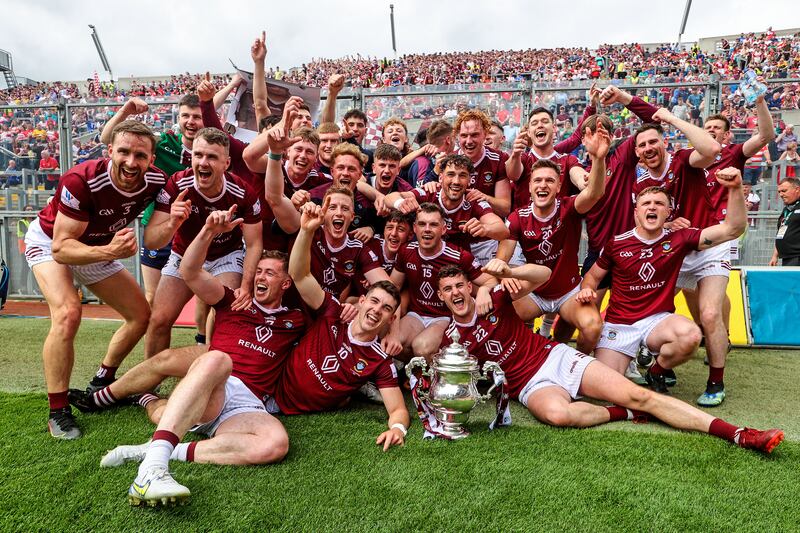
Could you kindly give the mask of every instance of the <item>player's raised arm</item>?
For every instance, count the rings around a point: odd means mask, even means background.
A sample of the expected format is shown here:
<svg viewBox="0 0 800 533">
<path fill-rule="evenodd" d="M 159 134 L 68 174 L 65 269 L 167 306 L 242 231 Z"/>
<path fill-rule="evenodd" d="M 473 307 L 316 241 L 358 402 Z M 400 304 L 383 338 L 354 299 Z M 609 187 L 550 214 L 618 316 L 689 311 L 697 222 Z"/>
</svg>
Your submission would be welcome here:
<svg viewBox="0 0 800 533">
<path fill-rule="evenodd" d="M 296 232 L 300 226 L 300 215 L 291 200 L 284 195 L 284 179 L 282 167 L 282 155 L 290 146 L 300 141 L 300 137 L 291 137 L 290 126 L 299 109 L 300 99 L 294 100 L 290 99 L 284 110 L 284 117 L 282 121 L 266 132 L 266 140 L 269 147 L 268 161 L 265 178 L 265 196 L 268 204 L 272 210 L 276 221 L 283 231 L 290 234 Z"/>
<path fill-rule="evenodd" d="M 603 196 L 605 192 L 605 181 L 606 167 L 605 160 L 611 144 L 611 137 L 600 121 L 596 120 L 596 129 L 593 133 L 589 127 L 585 128 L 583 141 L 592 163 L 592 168 L 588 178 L 587 186 L 578 194 L 575 200 L 575 210 L 581 214 L 588 212 Z"/>
<path fill-rule="evenodd" d="M 743 192 L 741 172 L 736 167 L 729 167 L 724 169 L 717 170 L 716 175 L 717 181 L 724 187 L 728 188 L 728 201 L 726 215 L 723 223 L 710 226 L 701 232 L 698 249 L 702 250 L 739 237 L 747 227 L 747 211 Z"/>
<path fill-rule="evenodd" d="M 344 85 L 345 80 L 343 76 L 339 74 L 334 74 L 329 78 L 328 87 L 328 95 L 323 108 L 320 118 L 320 123 L 330 122 L 334 124 L 336 117 L 336 105 L 337 97 Z"/>
<path fill-rule="evenodd" d="M 748 158 L 753 156 L 765 146 L 775 139 L 775 129 L 773 119 L 763 95 L 761 95 L 756 99 L 757 129 L 754 135 L 743 144 L 743 155 Z"/>
<path fill-rule="evenodd" d="M 262 31 L 260 38 L 257 38 L 251 47 L 251 56 L 254 62 L 253 85 L 253 97 L 256 116 L 256 123 L 259 124 L 261 120 L 271 114 L 268 103 L 268 98 L 265 74 L 265 60 L 267 55 L 266 40 L 266 32 Z"/>
<path fill-rule="evenodd" d="M 174 190 L 174 182 L 170 181 L 157 197 L 156 207 L 150 220 L 144 231 L 144 245 L 146 249 L 156 250 L 167 245 L 183 222 L 188 219 L 191 213 L 191 201 L 185 198 L 189 191 L 188 187 L 182 191 L 170 202 L 170 190 Z M 169 205 L 169 213 L 163 210 L 165 205 Z"/>
<path fill-rule="evenodd" d="M 514 279 L 520 281 L 519 285 L 514 287 L 516 289 L 509 292 L 512 298 L 516 300 L 529 293 L 546 282 L 552 274 L 551 269 L 543 265 L 531 264 L 527 264 L 511 268 L 504 260 L 495 258 L 489 261 L 481 270 L 497 279 Z"/>
<path fill-rule="evenodd" d="M 290 255 L 289 266 L 289 272 L 299 293 L 307 305 L 314 310 L 319 309 L 324 302 L 325 294 L 318 282 L 312 275 L 310 270 L 311 262 L 311 256 L 310 249 L 314 233 L 322 225 L 324 217 L 330 203 L 329 195 L 322 206 L 309 202 L 303 206 L 298 233 Z"/>
<path fill-rule="evenodd" d="M 112 134 L 115 127 L 122 122 L 132 116 L 148 112 L 148 104 L 143 100 L 139 98 L 130 98 L 103 127 L 100 136 L 100 142 L 104 144 L 109 144 L 112 139 Z"/>
<path fill-rule="evenodd" d="M 210 213 L 203 227 L 185 251 L 179 269 L 181 276 L 188 287 L 206 304 L 213 305 L 219 302 L 224 296 L 224 287 L 221 281 L 207 271 L 203 267 L 211 242 L 217 235 L 231 231 L 242 223 L 243 219 L 235 217 L 235 206 L 228 210 L 218 210 Z"/>
<path fill-rule="evenodd" d="M 701 128 L 678 118 L 665 108 L 661 108 L 652 116 L 655 120 L 663 122 L 675 127 L 684 134 L 694 149 L 689 158 L 690 165 L 695 168 L 704 168 L 712 164 L 721 150 L 720 144 L 711 136 Z"/>
</svg>

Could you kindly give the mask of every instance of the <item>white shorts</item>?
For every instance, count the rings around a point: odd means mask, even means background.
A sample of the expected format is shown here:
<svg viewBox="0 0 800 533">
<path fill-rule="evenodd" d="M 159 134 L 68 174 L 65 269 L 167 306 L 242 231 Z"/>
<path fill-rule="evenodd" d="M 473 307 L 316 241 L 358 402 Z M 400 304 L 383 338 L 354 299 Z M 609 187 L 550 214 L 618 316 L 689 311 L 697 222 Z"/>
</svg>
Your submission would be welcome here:
<svg viewBox="0 0 800 533">
<path fill-rule="evenodd" d="M 509 266 L 514 267 L 523 265 L 527 263 L 527 261 L 522 250 L 521 246 L 518 242 L 512 256 L 507 263 Z"/>
<path fill-rule="evenodd" d="M 705 277 L 714 276 L 722 276 L 727 278 L 730 276 L 731 264 L 731 245 L 728 241 L 701 251 L 696 251 L 692 252 L 686 256 L 683 262 L 677 282 L 677 287 L 691 290 L 695 289 L 699 280 Z"/>
<path fill-rule="evenodd" d="M 544 363 L 523 388 L 518 397 L 520 402 L 527 407 L 528 399 L 532 393 L 542 388 L 550 386 L 558 386 L 565 390 L 573 400 L 578 398 L 580 386 L 586 367 L 596 359 L 575 350 L 566 345 L 558 344 L 552 350 Z"/>
<path fill-rule="evenodd" d="M 225 399 L 221 410 L 217 417 L 211 421 L 193 427 L 191 431 L 205 434 L 212 438 L 220 425 L 228 419 L 236 415 L 251 412 L 267 412 L 263 402 L 238 378 L 233 376 L 229 376 L 225 384 Z"/>
<path fill-rule="evenodd" d="M 475 260 L 484 267 L 488 262 L 496 257 L 498 246 L 498 241 L 489 239 L 488 240 L 471 243 L 470 248 Z"/>
<path fill-rule="evenodd" d="M 243 273 L 244 250 L 236 250 L 226 255 L 213 260 L 205 261 L 202 268 L 214 276 L 217 276 L 223 273 L 230 272 L 241 274 Z M 162 271 L 162 275 L 174 277 L 182 279 L 179 269 L 182 257 L 174 251 L 172 251 L 168 260 Z"/>
<path fill-rule="evenodd" d="M 532 292 L 528 295 L 541 310 L 544 313 L 557 313 L 560 309 L 568 300 L 573 299 L 578 292 L 580 292 L 580 285 L 577 285 L 567 293 L 556 299 L 546 299 L 539 296 Z"/>
<path fill-rule="evenodd" d="M 30 268 L 42 263 L 55 261 L 52 255 L 52 239 L 43 232 L 38 217 L 30 225 L 25 236 L 25 243 L 26 247 L 25 254 L 26 260 Z M 116 260 L 112 260 L 82 265 L 67 265 L 72 271 L 74 279 L 83 285 L 89 286 L 108 278 L 124 269 L 122 263 Z"/>
<path fill-rule="evenodd" d="M 636 357 L 640 347 L 645 341 L 654 328 L 662 321 L 672 315 L 672 313 L 663 312 L 652 315 L 629 325 L 625 324 L 615 324 L 606 322 L 603 327 L 600 338 L 597 344 L 596 349 L 604 348 L 616 351 L 632 358 Z"/>
<path fill-rule="evenodd" d="M 414 312 L 409 312 L 404 316 L 409 316 L 414 318 L 418 320 L 422 324 L 424 328 L 428 328 L 431 325 L 438 322 L 442 322 L 449 323 L 450 318 L 446 316 L 442 317 L 438 317 L 424 316 L 418 314 Z"/>
</svg>

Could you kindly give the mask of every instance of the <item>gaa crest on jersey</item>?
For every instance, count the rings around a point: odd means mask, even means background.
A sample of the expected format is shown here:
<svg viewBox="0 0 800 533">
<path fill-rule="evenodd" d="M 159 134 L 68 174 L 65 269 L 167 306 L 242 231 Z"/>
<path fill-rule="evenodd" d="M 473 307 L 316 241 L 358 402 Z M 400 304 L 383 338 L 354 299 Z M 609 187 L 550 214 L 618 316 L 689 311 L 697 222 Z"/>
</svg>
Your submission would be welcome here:
<svg viewBox="0 0 800 533">
<path fill-rule="evenodd" d="M 668 253 L 672 251 L 671 245 L 670 241 L 665 241 L 667 242 L 662 243 L 662 250 L 664 253 Z"/>
<path fill-rule="evenodd" d="M 65 187 L 63 187 L 61 193 L 61 203 L 73 209 L 80 209 L 80 201 Z"/>
<path fill-rule="evenodd" d="M 344 268 L 347 273 L 352 273 L 354 270 L 354 261 L 350 260 L 346 260 L 344 264 Z"/>
<path fill-rule="evenodd" d="M 361 220 L 360 216 L 356 215 L 353 220 L 352 225 L 355 227 L 359 227 L 360 225 Z"/>
<path fill-rule="evenodd" d="M 294 326 L 293 322 L 290 320 L 286 320 L 284 323 L 284 327 L 287 329 L 292 329 Z"/>
<path fill-rule="evenodd" d="M 498 323 L 499 319 L 498 318 L 494 313 L 491 313 L 486 316 L 487 321 L 492 325 L 494 326 Z"/>
<path fill-rule="evenodd" d="M 158 203 L 165 204 L 170 204 L 170 197 L 166 190 L 162 189 L 158 194 L 156 200 Z"/>
<path fill-rule="evenodd" d="M 483 179 L 485 183 L 491 183 L 493 178 L 493 174 L 490 172 L 485 172 L 483 176 Z"/>
<path fill-rule="evenodd" d="M 352 369 L 352 372 L 357 375 L 361 375 L 366 368 L 367 366 L 367 362 L 362 359 L 358 359 L 358 360 Z"/>
</svg>

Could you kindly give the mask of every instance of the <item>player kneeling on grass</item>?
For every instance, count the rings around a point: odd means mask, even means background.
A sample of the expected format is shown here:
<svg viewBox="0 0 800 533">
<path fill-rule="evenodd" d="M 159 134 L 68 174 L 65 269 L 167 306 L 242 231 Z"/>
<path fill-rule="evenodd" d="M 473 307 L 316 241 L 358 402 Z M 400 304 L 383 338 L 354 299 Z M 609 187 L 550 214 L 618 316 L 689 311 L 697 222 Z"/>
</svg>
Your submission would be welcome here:
<svg viewBox="0 0 800 533">
<path fill-rule="evenodd" d="M 291 285 L 286 254 L 279 252 L 264 252 L 257 265 L 254 281 L 252 308 L 232 310 L 237 297 L 220 280 L 202 268 L 210 244 L 220 234 L 229 232 L 243 222 L 242 218 L 234 219 L 235 206 L 227 211 L 214 211 L 185 253 L 180 269 L 183 280 L 198 297 L 216 310 L 216 325 L 211 341 L 211 350 L 195 360 L 158 415 L 159 422 L 151 443 L 138 446 L 119 446 L 100 461 L 103 466 L 116 466 L 128 460 L 142 460 L 138 473 L 128 492 L 131 505 L 166 505 L 187 500 L 190 490 L 176 482 L 168 472 L 169 459 L 220 464 L 265 464 L 280 461 L 288 452 L 288 436 L 281 423 L 265 410 L 263 399 L 273 393 L 284 360 L 303 334 L 306 324 L 303 311 L 282 306 L 282 295 Z M 208 440 L 179 444 L 184 434 L 193 428 L 212 437 Z"/>
<path fill-rule="evenodd" d="M 703 432 L 731 441 L 739 446 L 769 453 L 782 441 L 784 433 L 777 429 L 761 431 L 729 424 L 679 400 L 635 385 L 619 373 L 591 357 L 562 344 L 547 339 L 530 331 L 516 313 L 512 301 L 526 296 L 527 292 L 547 280 L 550 269 L 537 265 L 524 265 L 512 269 L 503 261 L 493 260 L 483 270 L 498 278 L 514 278 L 520 281 L 523 289 L 511 296 L 501 284 L 491 291 L 493 309 L 484 315 L 478 315 L 470 281 L 458 266 L 447 266 L 439 272 L 438 294 L 453 314 L 453 321 L 442 342 L 443 347 L 451 342 L 447 336 L 455 328 L 460 333 L 463 346 L 483 364 L 487 361 L 497 362 L 505 372 L 510 396 L 515 397 L 539 420 L 550 425 L 582 428 L 618 420 L 623 420 L 650 415 L 675 428 Z M 575 400 L 581 396 L 612 402 L 611 406 L 606 407 Z"/>
<path fill-rule="evenodd" d="M 672 199 L 664 188 L 648 187 L 637 194 L 634 212 L 636 226 L 633 230 L 614 237 L 606 244 L 597 261 L 586 274 L 576 299 L 582 303 L 595 303 L 597 287 L 608 271 L 612 273 L 612 290 L 602 333 L 595 351 L 596 358 L 622 374 L 639 351 L 641 345 L 656 354 L 646 376 L 648 384 L 658 392 L 667 392 L 666 372 L 691 358 L 700 343 L 701 333 L 696 324 L 688 318 L 675 314 L 674 291 L 681 266 L 686 255 L 694 251 L 707 249 L 739 237 L 746 227 L 746 211 L 740 171 L 733 166 L 716 172 L 718 183 L 728 189 L 728 209 L 724 222 L 701 230 L 694 228 L 667 230 L 664 225 L 670 215 Z"/>
</svg>

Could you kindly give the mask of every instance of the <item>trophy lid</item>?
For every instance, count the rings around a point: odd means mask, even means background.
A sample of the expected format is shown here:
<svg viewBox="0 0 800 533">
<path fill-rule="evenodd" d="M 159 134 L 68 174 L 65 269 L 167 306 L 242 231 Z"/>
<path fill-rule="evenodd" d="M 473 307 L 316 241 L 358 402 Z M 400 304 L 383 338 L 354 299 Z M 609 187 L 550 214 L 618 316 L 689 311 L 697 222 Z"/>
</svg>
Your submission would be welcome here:
<svg viewBox="0 0 800 533">
<path fill-rule="evenodd" d="M 449 335 L 453 342 L 441 350 L 434 360 L 434 365 L 439 369 L 445 369 L 455 371 L 469 371 L 478 367 L 477 359 L 473 356 L 469 354 L 465 347 L 460 342 L 460 335 L 456 327 Z"/>
</svg>

